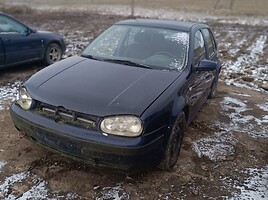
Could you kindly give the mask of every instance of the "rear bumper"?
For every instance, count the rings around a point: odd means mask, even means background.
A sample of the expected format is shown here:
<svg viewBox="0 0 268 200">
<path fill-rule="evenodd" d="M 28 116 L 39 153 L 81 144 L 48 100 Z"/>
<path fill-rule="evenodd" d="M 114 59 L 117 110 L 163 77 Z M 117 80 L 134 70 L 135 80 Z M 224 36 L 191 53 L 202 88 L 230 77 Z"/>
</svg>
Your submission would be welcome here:
<svg viewBox="0 0 268 200">
<path fill-rule="evenodd" d="M 126 138 L 111 136 L 106 136 L 97 131 L 89 130 L 65 124 L 59 124 L 52 120 L 29 111 L 25 111 L 20 108 L 16 104 L 12 104 L 10 111 L 12 119 L 16 128 L 25 134 L 28 139 L 41 145 L 49 149 L 76 160 L 84 162 L 96 167 L 102 167 L 116 169 L 122 171 L 126 171 L 130 172 L 139 171 L 156 165 L 161 161 L 163 153 L 163 129 L 160 129 L 154 134 L 161 135 L 161 136 L 151 141 L 149 137 L 143 136 L 136 138 Z"/>
</svg>

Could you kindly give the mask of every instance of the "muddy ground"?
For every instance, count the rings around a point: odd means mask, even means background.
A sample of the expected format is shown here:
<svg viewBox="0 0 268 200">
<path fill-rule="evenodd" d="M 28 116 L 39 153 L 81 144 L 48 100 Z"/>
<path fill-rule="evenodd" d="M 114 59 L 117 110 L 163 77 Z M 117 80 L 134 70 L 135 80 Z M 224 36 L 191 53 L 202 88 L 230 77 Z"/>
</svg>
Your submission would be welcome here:
<svg viewBox="0 0 268 200">
<path fill-rule="evenodd" d="M 161 171 L 156 168 L 137 174 L 124 174 L 102 169 L 97 169 L 73 161 L 47 151 L 19 136 L 12 124 L 9 113 L 8 108 L 15 95 L 13 90 L 8 90 L 16 87 L 15 82 L 27 79 L 30 75 L 43 68 L 42 64 L 38 63 L 26 66 L 19 66 L 8 69 L 0 69 L 0 85 L 2 97 L 0 115 L 0 199 L 136 199 L 234 199 L 268 199 L 268 130 L 268 106 L 267 93 L 263 90 L 257 91 L 226 85 L 226 80 L 232 80 L 231 84 L 235 85 L 235 81 L 250 86 L 255 85 L 258 90 L 266 80 L 258 79 L 245 79 L 250 72 L 238 72 L 225 69 L 222 74 L 216 97 L 208 101 L 188 128 L 183 143 L 182 149 L 178 163 L 172 172 Z M 58 32 L 66 37 L 69 43 L 65 57 L 79 53 L 88 42 L 111 24 L 126 17 L 93 13 L 54 12 L 53 14 L 43 11 L 38 13 L 32 12 L 13 14 L 18 18 L 33 27 Z M 224 67 L 228 68 L 227 64 L 236 64 L 240 56 L 247 55 L 252 56 L 249 47 L 253 45 L 260 36 L 267 34 L 267 27 L 232 24 L 214 21 L 206 21 L 214 28 L 220 47 L 220 51 Z M 262 58 L 252 60 L 253 65 L 262 66 L 267 70 L 267 38 L 265 38 L 263 48 L 253 56 Z M 5 98 L 7 93 L 12 93 L 10 98 Z M 236 44 L 244 38 L 240 45 Z M 265 70 L 262 76 L 267 76 Z"/>
</svg>

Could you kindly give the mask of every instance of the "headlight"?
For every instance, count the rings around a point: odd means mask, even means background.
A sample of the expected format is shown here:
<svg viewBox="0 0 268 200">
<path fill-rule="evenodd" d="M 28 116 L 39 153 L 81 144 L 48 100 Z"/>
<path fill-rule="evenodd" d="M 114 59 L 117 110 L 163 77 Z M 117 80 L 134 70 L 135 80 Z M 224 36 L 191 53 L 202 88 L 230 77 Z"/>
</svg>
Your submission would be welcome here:
<svg viewBox="0 0 268 200">
<path fill-rule="evenodd" d="M 18 90 L 17 99 L 16 101 L 20 106 L 22 108 L 25 110 L 29 110 L 31 108 L 33 101 L 29 94 L 28 93 L 26 89 L 27 88 L 21 87 Z"/>
<path fill-rule="evenodd" d="M 139 136 L 142 132 L 143 128 L 141 120 L 137 117 L 133 116 L 112 116 L 114 117 L 110 117 L 104 118 L 102 122 L 101 123 L 101 129 L 104 133 L 121 136 L 131 137 L 135 137 Z"/>
</svg>

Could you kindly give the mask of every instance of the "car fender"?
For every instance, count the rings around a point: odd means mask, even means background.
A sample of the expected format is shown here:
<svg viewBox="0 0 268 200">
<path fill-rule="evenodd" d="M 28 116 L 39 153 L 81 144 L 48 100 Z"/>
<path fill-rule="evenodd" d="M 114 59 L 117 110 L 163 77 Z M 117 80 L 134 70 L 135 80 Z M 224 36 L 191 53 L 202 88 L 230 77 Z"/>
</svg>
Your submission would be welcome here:
<svg viewBox="0 0 268 200">
<path fill-rule="evenodd" d="M 47 48 L 50 44 L 55 43 L 59 45 L 62 49 L 62 52 L 65 52 L 66 48 L 66 44 L 65 43 L 64 38 L 59 35 L 57 36 L 59 37 L 55 37 L 55 35 L 49 35 L 54 33 L 46 31 L 41 31 L 39 30 L 35 32 L 38 33 L 41 40 L 42 40 L 43 46 L 42 57 L 44 58 L 46 51 Z"/>
<path fill-rule="evenodd" d="M 187 108 L 186 102 L 186 98 L 183 96 L 179 96 L 179 97 L 175 99 L 173 104 L 172 113 L 171 112 L 172 117 L 176 119 L 180 112 L 185 110 L 184 109 L 186 106 Z M 171 120 L 170 125 L 173 125 L 174 124 L 173 120 Z"/>
<path fill-rule="evenodd" d="M 0 36 L 0 66 L 4 66 L 5 64 L 5 48 L 2 40 Z"/>
<path fill-rule="evenodd" d="M 143 121 L 145 126 L 144 128 L 146 133 L 153 134 L 156 130 L 161 129 L 163 130 L 161 135 L 155 135 L 151 138 L 156 138 L 162 136 L 164 136 L 163 148 L 164 147 L 168 139 L 171 132 L 173 126 L 180 112 L 184 111 L 187 106 L 186 96 L 185 98 L 184 93 L 184 87 L 183 81 L 184 77 L 179 76 L 182 77 L 178 79 L 165 90 L 147 109 L 142 115 L 141 117 Z M 184 114 L 187 116 L 187 113 Z"/>
</svg>

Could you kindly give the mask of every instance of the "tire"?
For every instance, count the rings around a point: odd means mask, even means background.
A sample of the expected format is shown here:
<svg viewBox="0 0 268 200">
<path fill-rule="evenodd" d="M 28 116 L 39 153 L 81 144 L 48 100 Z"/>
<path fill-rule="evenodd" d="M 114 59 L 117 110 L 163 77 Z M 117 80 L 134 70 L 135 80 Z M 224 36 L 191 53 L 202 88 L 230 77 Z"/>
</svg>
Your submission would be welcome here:
<svg viewBox="0 0 268 200">
<path fill-rule="evenodd" d="M 45 56 L 44 59 L 44 64 L 46 65 L 50 65 L 60 60 L 62 56 L 62 51 L 61 47 L 57 44 L 56 43 L 53 43 L 49 44 L 46 50 Z"/>
<path fill-rule="evenodd" d="M 183 138 L 186 126 L 186 121 L 184 112 L 182 112 L 178 115 L 177 119 L 174 124 L 170 135 L 168 140 L 166 148 L 163 159 L 162 160 L 158 166 L 158 168 L 169 171 L 172 171 L 172 168 L 176 165 L 179 155 Z"/>
<path fill-rule="evenodd" d="M 211 91 L 208 97 L 208 99 L 212 99 L 213 98 L 216 96 L 217 87 L 218 83 L 218 76 L 216 77 L 215 78 L 213 82 L 211 87 Z"/>
</svg>

